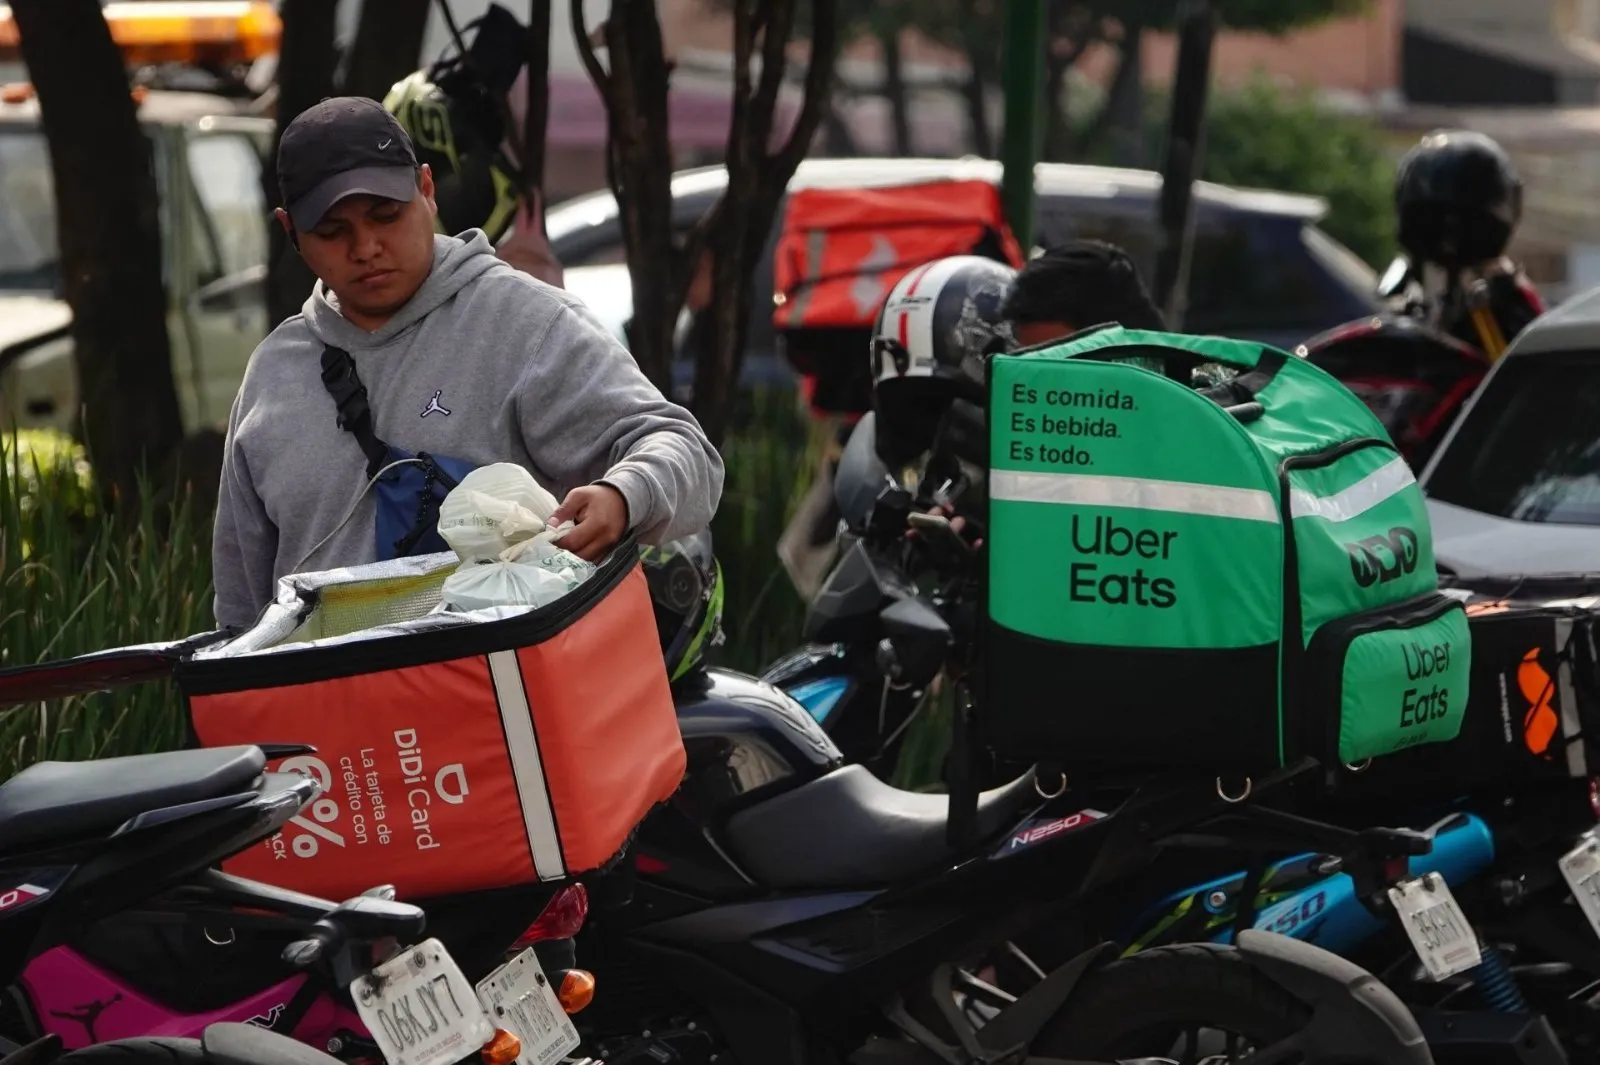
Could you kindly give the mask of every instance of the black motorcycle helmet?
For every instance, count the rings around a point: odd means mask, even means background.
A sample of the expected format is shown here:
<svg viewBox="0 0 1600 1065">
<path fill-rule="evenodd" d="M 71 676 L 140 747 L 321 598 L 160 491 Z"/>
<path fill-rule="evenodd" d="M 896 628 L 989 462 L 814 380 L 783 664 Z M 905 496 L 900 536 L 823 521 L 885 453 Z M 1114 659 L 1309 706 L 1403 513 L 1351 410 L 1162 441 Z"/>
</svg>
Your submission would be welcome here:
<svg viewBox="0 0 1600 1065">
<path fill-rule="evenodd" d="M 1522 183 L 1506 153 L 1494 140 L 1480 133 L 1463 130 L 1438 130 L 1428 134 L 1402 158 L 1397 173 L 1395 192 L 1400 244 L 1415 262 L 1428 262 L 1453 270 L 1501 257 L 1521 216 Z"/>
<path fill-rule="evenodd" d="M 930 447 L 941 416 L 952 400 L 962 398 L 982 404 L 986 386 L 985 359 L 1012 346 L 1011 327 L 1002 314 L 1002 305 L 1017 271 L 1008 265 L 975 254 L 944 258 L 913 270 L 894 286 L 878 316 L 870 346 L 877 452 L 892 467 L 910 463 Z"/>
<path fill-rule="evenodd" d="M 519 50 L 526 33 L 516 17 L 494 3 L 478 23 L 471 46 L 399 81 L 382 101 L 411 137 L 419 162 L 429 164 L 435 179 L 438 231 L 452 235 L 470 228 L 482 228 L 493 243 L 507 231 L 515 218 L 521 181 L 516 163 L 504 149 L 508 118 L 505 98 L 525 61 Z"/>
<path fill-rule="evenodd" d="M 641 545 L 640 558 L 648 582 L 669 679 L 674 682 L 704 662 L 707 651 L 723 642 L 724 585 L 709 529 L 659 546 Z"/>
</svg>

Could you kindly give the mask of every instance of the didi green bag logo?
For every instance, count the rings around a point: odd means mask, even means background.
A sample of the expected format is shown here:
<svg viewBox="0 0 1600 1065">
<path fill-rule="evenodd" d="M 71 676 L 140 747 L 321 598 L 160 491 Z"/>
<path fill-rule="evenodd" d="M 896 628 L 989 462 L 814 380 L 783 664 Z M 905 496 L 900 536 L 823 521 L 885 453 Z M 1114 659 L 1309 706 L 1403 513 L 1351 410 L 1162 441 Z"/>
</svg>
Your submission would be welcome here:
<svg viewBox="0 0 1600 1065">
<path fill-rule="evenodd" d="M 1379 583 L 1386 583 L 1415 571 L 1419 556 L 1419 540 L 1414 530 L 1403 526 L 1397 526 L 1382 534 L 1372 536 L 1344 545 L 1349 558 L 1353 577 L 1358 587 L 1365 589 Z"/>
</svg>

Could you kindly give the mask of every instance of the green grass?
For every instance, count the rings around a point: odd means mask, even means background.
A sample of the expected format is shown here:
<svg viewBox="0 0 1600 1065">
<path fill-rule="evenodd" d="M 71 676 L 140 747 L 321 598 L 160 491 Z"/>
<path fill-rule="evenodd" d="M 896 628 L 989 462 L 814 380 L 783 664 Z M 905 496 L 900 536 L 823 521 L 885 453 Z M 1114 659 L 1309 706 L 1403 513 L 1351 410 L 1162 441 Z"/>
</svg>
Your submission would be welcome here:
<svg viewBox="0 0 1600 1065">
<path fill-rule="evenodd" d="M 806 608 L 785 572 L 776 552 L 777 541 L 810 483 L 817 465 L 823 438 L 799 408 L 794 392 L 761 389 L 747 396 L 723 449 L 727 483 L 712 529 L 716 552 L 723 570 L 725 589 L 724 628 L 728 642 L 713 655 L 717 664 L 754 673 L 799 643 Z"/>
<path fill-rule="evenodd" d="M 81 448 L 55 434 L 29 432 L 0 441 L 0 669 L 132 644 L 179 638 L 211 628 L 210 515 L 192 515 L 182 503 L 173 514 L 158 513 L 148 502 L 107 514 L 100 509 Z M 810 430 L 789 392 L 760 392 L 749 397 L 724 451 L 729 480 L 713 531 L 727 586 L 725 621 L 729 641 L 717 652 L 718 661 L 753 672 L 798 642 L 804 607 L 781 568 L 774 545 L 815 464 Z M 52 703 L 0 710 L 0 777 L 41 758 L 84 759 L 172 747 L 182 738 L 182 702 L 169 683 L 152 683 Z"/>
<path fill-rule="evenodd" d="M 86 462 L 70 443 L 31 433 L 0 444 L 0 668 L 11 668 L 130 644 L 181 637 L 210 627 L 209 537 L 181 502 L 169 513 L 159 513 L 148 503 L 102 510 L 95 499 Z M 160 682 L 0 711 L 0 778 L 38 759 L 84 760 L 176 746 L 182 735 L 182 702 L 169 683 Z"/>
<path fill-rule="evenodd" d="M 0 669 L 133 644 L 180 638 L 211 628 L 210 515 L 194 515 L 182 501 L 170 512 L 159 512 L 151 503 L 101 508 L 81 449 L 57 435 L 30 433 L 0 441 Z M 725 643 L 713 656 L 716 663 L 754 673 L 799 643 L 805 608 L 776 555 L 776 542 L 814 475 L 823 438 L 789 392 L 767 391 L 748 395 L 723 450 L 728 479 L 712 533 L 725 578 Z M 171 748 L 183 740 L 183 701 L 169 682 L 158 682 L 0 711 L 0 780 L 35 760 L 96 758 Z M 947 738 L 947 710 L 935 705 L 909 734 L 897 779 L 915 787 L 936 779 Z"/>
</svg>

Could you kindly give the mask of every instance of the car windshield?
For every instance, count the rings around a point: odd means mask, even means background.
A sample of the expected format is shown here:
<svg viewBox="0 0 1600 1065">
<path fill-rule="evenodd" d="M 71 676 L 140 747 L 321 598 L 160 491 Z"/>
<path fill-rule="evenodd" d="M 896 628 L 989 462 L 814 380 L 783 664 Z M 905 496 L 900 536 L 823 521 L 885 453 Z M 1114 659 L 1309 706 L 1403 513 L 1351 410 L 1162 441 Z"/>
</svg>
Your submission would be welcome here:
<svg viewBox="0 0 1600 1065">
<path fill-rule="evenodd" d="M 58 256 L 50 158 L 43 133 L 36 130 L 0 130 L 0 289 L 56 289 L 58 282 Z"/>
<path fill-rule="evenodd" d="M 1429 496 L 1482 513 L 1525 522 L 1600 525 L 1600 369 L 1600 350 L 1568 353 L 1539 353 L 1512 357 L 1493 375 L 1439 460 L 1426 485 Z"/>
</svg>

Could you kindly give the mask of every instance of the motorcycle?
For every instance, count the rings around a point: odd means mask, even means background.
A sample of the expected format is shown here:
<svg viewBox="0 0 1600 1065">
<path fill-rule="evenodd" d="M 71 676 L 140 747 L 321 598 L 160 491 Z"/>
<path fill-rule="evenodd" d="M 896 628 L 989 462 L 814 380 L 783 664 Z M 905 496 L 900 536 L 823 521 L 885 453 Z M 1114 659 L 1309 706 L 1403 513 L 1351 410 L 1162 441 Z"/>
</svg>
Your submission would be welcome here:
<svg viewBox="0 0 1600 1065">
<path fill-rule="evenodd" d="M 1574 913 L 1569 888 L 1555 873 L 1557 862 L 1596 822 L 1583 781 L 1523 782 L 1514 788 L 1489 778 L 1450 803 L 1403 807 L 1405 824 L 1427 825 L 1434 850 L 1411 860 L 1412 877 L 1436 873 L 1463 898 L 1487 942 L 1480 964 L 1451 977 L 1446 988 L 1457 1002 L 1470 991 L 1493 1017 L 1479 1018 L 1472 1027 L 1429 1014 L 1423 1028 L 1444 1045 L 1501 1047 L 1528 1044 L 1529 1061 L 1559 1054 L 1549 1022 L 1529 1012 L 1529 997 L 1558 1025 L 1576 1053 L 1592 1046 L 1593 1008 L 1571 1006 L 1597 970 L 1594 932 Z M 875 459 L 870 415 L 847 446 L 834 483 L 841 512 L 856 516 L 842 558 L 808 612 L 806 634 L 813 642 L 771 666 L 764 679 L 788 690 L 819 722 L 883 776 L 893 770 L 894 743 L 933 695 L 897 676 L 883 650 L 875 612 L 900 592 L 867 562 L 871 523 L 861 518 L 864 496 L 883 484 L 904 496 L 906 492 Z M 1319 854 L 1305 853 L 1258 870 L 1256 880 L 1236 869 L 1176 892 L 1117 919 L 1117 937 L 1132 953 L 1147 946 L 1196 939 L 1227 943 L 1241 927 L 1271 930 L 1326 947 L 1386 975 L 1412 1004 L 1440 1002 L 1437 986 L 1416 971 L 1416 954 L 1394 924 L 1362 904 L 1348 877 L 1326 867 Z M 1336 801 L 1303 811 L 1345 826 L 1393 821 L 1397 791 L 1381 785 L 1347 790 Z M 1446 747 L 1407 755 L 1441 780 L 1460 775 L 1448 763 L 1457 755 Z M 902 497 L 900 509 L 915 515 L 928 499 L 914 505 Z M 1537 981 L 1526 997 L 1519 985 Z"/>
<path fill-rule="evenodd" d="M 826 1053 L 859 1063 L 969 1060 L 1007 1048 L 1016 1056 L 1103 1060 L 1169 1055 L 1192 1028 L 1219 1030 L 1270 1057 L 1289 1042 L 1315 1060 L 1386 1060 L 1426 1052 L 1416 1036 L 1381 1034 L 1390 1023 L 1412 1024 L 1373 983 L 1316 948 L 1265 933 L 1247 931 L 1233 948 L 1166 945 L 1114 963 L 1115 948 L 1092 937 L 1164 847 L 1208 847 L 1202 836 L 1289 852 L 1303 829 L 1286 836 L 1276 822 L 1241 807 L 1212 780 L 1148 780 L 1100 811 L 1026 773 L 978 797 L 969 836 L 951 832 L 951 803 L 945 796 L 902 792 L 845 758 L 812 716 L 776 688 L 722 671 L 705 671 L 680 684 L 678 706 L 690 769 L 676 798 L 645 820 L 617 891 L 629 904 L 597 907 L 578 939 L 583 958 L 607 984 L 608 996 L 578 1020 L 589 1052 L 611 1063 L 803 1060 Z M 955 637 L 938 610 L 882 565 L 875 578 L 906 593 L 881 609 L 882 650 L 908 684 L 921 685 L 942 667 Z M 1416 834 L 1373 830 L 1318 835 L 1373 896 L 1381 894 L 1396 856 L 1427 848 Z M 1030 930 L 1065 921 L 1081 922 L 1091 940 L 1057 966 L 1035 967 L 1014 944 Z M 1383 1001 L 1376 1014 L 1335 981 L 1358 982 Z M 1271 793 L 1279 781 L 1255 781 L 1256 795 Z"/>
<path fill-rule="evenodd" d="M 1422 470 L 1489 369 L 1489 356 L 1411 315 L 1389 313 L 1335 327 L 1308 340 L 1294 352 L 1333 375 L 1373 409 L 1413 469 Z"/>
<path fill-rule="evenodd" d="M 419 907 L 394 901 L 393 888 L 380 887 L 340 904 L 232 876 L 213 867 L 223 859 L 286 828 L 322 791 L 305 774 L 264 771 L 267 761 L 310 753 L 304 746 L 265 745 L 181 751 L 80 763 L 43 762 L 0 784 L 0 973 L 10 991 L 0 1015 L 0 1052 L 40 1062 L 65 1049 L 70 1057 L 196 1060 L 219 1022 L 289 1037 L 346 1061 L 384 1059 L 391 1065 L 446 1065 L 481 1052 L 485 1065 L 510 1065 L 524 1040 L 548 1062 L 576 1045 L 570 1026 L 491 1024 L 479 1003 L 486 988 L 528 1012 L 524 984 L 548 987 L 564 1009 L 581 1009 L 593 995 L 593 978 L 572 966 L 571 938 L 582 919 L 582 888 L 541 889 L 544 910 L 530 928 L 524 915 L 533 895 L 497 908 L 469 926 L 462 906 L 432 922 Z M 521 953 L 474 986 L 463 973 L 502 962 L 513 939 Z M 212 1049 L 233 1065 L 247 1065 L 247 1053 Z M 232 1044 L 247 1049 L 252 1036 L 235 1034 Z M 434 925 L 435 937 L 419 941 L 425 923 Z"/>
</svg>

